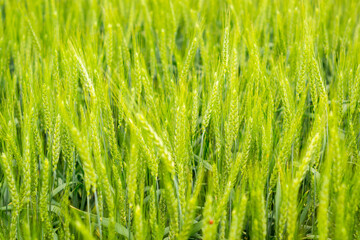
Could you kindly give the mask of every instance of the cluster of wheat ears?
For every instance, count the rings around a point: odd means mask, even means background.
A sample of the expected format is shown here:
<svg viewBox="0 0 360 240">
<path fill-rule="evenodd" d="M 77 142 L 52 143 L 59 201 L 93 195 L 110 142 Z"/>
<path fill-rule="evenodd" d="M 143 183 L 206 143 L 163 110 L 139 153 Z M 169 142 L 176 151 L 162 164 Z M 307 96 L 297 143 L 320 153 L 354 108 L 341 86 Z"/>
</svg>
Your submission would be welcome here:
<svg viewBox="0 0 360 240">
<path fill-rule="evenodd" d="M 249 239 L 253 240 L 274 239 L 336 239 L 341 240 L 360 239 L 360 171 L 359 167 L 360 95 L 360 1 L 356 0 L 132 0 L 0 0 L 0 239 L 112 239 Z"/>
</svg>

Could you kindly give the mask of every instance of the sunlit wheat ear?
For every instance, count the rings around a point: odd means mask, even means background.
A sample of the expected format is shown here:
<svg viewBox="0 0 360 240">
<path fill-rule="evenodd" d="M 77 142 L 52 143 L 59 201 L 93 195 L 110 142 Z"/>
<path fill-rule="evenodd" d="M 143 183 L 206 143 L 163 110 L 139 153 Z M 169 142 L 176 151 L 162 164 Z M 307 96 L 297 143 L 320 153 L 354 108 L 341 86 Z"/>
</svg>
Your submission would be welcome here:
<svg viewBox="0 0 360 240">
<path fill-rule="evenodd" d="M 14 173 L 13 173 L 11 161 L 9 161 L 5 153 L 2 153 L 1 158 L 1 165 L 4 170 L 4 174 L 9 188 L 9 192 L 10 192 L 13 204 L 13 206 L 15 209 L 19 208 L 19 196 L 17 188 L 16 190 L 16 185 Z"/>
<path fill-rule="evenodd" d="M 50 169 L 50 164 L 47 158 L 45 158 L 42 164 L 42 179 L 40 197 L 40 217 L 44 227 L 44 232 L 45 230 L 47 237 L 52 237 L 53 233 L 48 210 L 49 202 L 48 194 L 50 182 L 50 173 L 51 167 Z"/>
<path fill-rule="evenodd" d="M 52 152 L 52 159 L 53 171 L 56 171 L 58 162 L 59 160 L 60 150 L 61 144 L 60 140 L 61 136 L 61 118 L 59 114 L 56 119 L 56 120 L 53 133 Z"/>
</svg>

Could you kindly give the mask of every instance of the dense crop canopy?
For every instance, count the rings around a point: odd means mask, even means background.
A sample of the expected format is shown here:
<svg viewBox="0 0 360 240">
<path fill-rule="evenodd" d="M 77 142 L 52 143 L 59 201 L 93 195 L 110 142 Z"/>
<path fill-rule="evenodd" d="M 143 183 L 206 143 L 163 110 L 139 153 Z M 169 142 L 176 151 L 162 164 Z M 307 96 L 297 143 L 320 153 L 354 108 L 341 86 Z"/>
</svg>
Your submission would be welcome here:
<svg viewBox="0 0 360 240">
<path fill-rule="evenodd" d="M 360 95 L 360 1 L 355 0 L 70 0 L 0 0 L 0 239 L 159 239 L 249 239 L 253 240 L 274 239 L 360 239 L 360 171 L 359 167 Z"/>
</svg>

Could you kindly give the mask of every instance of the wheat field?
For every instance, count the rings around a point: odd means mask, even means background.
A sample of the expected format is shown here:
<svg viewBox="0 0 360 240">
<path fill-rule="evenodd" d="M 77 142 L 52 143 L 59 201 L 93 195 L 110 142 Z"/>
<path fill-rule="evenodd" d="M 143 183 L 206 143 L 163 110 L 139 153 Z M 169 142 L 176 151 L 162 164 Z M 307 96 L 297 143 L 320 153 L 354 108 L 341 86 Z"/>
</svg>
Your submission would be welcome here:
<svg viewBox="0 0 360 240">
<path fill-rule="evenodd" d="M 0 239 L 38 240 L 49 239 L 111 239 L 162 239 L 247 240 L 298 239 L 343 240 L 360 239 L 360 145 L 360 0 L 82 0 L 0 0 Z"/>
</svg>

